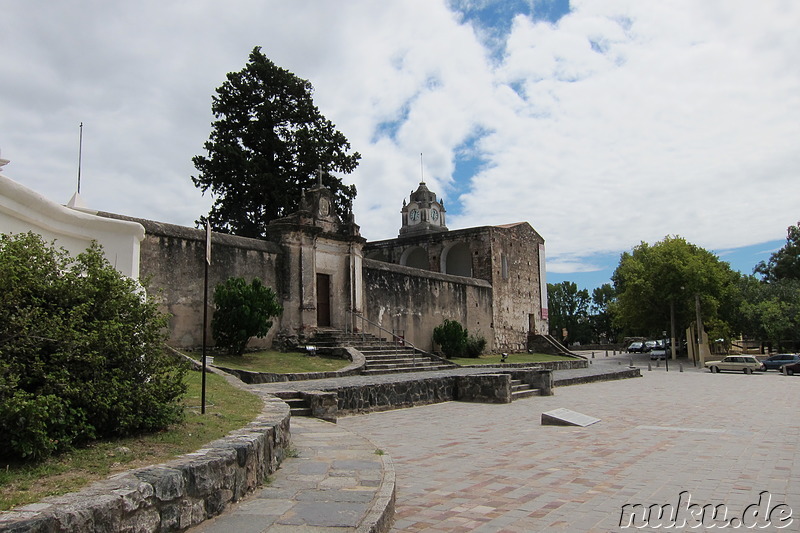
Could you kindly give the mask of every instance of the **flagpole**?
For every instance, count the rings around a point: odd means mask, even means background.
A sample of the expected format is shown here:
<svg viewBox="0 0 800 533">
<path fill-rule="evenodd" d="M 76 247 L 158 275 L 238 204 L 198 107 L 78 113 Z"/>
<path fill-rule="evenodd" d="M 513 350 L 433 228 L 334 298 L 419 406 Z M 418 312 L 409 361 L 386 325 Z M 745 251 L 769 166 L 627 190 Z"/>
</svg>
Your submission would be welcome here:
<svg viewBox="0 0 800 533">
<path fill-rule="evenodd" d="M 81 178 L 81 171 L 82 149 L 82 138 L 83 124 L 81 121 L 79 128 L 79 158 L 78 162 L 77 185 L 77 193 L 80 194 Z"/>
<path fill-rule="evenodd" d="M 204 270 L 204 289 L 203 312 L 202 349 L 202 366 L 201 389 L 201 414 L 205 414 L 206 398 L 206 373 L 207 365 L 206 346 L 207 348 L 206 338 L 208 307 L 208 275 L 211 258 L 211 231 L 209 222 L 206 220 L 206 236 Z"/>
</svg>

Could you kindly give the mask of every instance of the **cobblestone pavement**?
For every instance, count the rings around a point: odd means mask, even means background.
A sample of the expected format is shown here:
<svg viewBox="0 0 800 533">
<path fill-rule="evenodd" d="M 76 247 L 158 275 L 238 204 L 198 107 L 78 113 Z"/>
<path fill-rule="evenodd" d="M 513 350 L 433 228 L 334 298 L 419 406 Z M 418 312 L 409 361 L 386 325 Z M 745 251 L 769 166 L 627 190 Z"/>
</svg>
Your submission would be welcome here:
<svg viewBox="0 0 800 533">
<path fill-rule="evenodd" d="M 671 361 L 669 373 L 662 364 L 647 371 L 647 360 L 637 355 L 635 365 L 644 366 L 641 378 L 556 388 L 554 396 L 530 398 L 503 405 L 448 403 L 341 418 L 338 425 L 368 438 L 391 456 L 396 470 L 397 496 L 394 531 L 534 532 L 539 531 L 598 532 L 620 531 L 623 504 L 678 505 L 681 492 L 698 506 L 725 504 L 727 511 L 726 520 L 745 518 L 745 523 L 733 521 L 730 525 L 766 525 L 767 516 L 754 514 L 762 491 L 769 491 L 769 506 L 763 494 L 762 507 L 793 511 L 792 522 L 781 531 L 800 531 L 800 424 L 796 409 L 800 379 L 772 372 L 749 375 L 727 373 L 715 374 L 689 367 L 681 373 Z M 588 427 L 541 426 L 541 413 L 564 407 L 602 420 Z M 690 514 L 677 515 L 688 519 L 686 528 L 674 527 L 670 531 L 700 531 Z M 592 365 L 620 365 L 613 357 L 603 357 Z M 705 521 L 720 528 L 722 507 L 716 520 Z M 787 523 L 774 523 L 763 532 Z M 627 354 L 617 358 L 629 362 Z"/>
</svg>

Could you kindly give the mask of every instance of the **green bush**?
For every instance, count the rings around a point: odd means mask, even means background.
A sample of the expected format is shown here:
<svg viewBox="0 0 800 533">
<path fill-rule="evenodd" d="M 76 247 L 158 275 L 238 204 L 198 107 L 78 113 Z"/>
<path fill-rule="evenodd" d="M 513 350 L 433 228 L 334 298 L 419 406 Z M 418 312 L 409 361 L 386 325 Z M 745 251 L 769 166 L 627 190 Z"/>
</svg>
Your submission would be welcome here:
<svg viewBox="0 0 800 533">
<path fill-rule="evenodd" d="M 442 324 L 434 328 L 433 333 L 433 341 L 440 346 L 442 351 L 446 358 L 459 357 L 464 354 L 466 347 L 468 335 L 467 331 L 459 322 L 452 320 L 445 320 Z"/>
<path fill-rule="evenodd" d="M 96 438 L 124 436 L 157 430 L 182 419 L 183 410 L 179 402 L 185 390 L 183 379 L 185 369 L 163 350 L 167 318 L 145 294 L 137 282 L 120 274 L 103 257 L 101 247 L 95 243 L 74 260 L 65 251 L 46 244 L 38 234 L 0 235 L 0 429 L 5 445 L 0 448 L 0 456 L 12 458 L 34 458 L 43 457 Z"/>
<path fill-rule="evenodd" d="M 475 336 L 473 335 L 469 335 L 466 344 L 465 349 L 467 357 L 478 358 L 482 354 L 486 347 L 487 343 L 486 339 L 480 335 Z"/>
<path fill-rule="evenodd" d="M 273 290 L 263 285 L 260 279 L 254 278 L 249 286 L 243 278 L 232 277 L 216 286 L 214 296 L 215 312 L 212 321 L 212 332 L 217 346 L 227 349 L 229 354 L 242 355 L 250 338 L 254 336 L 264 337 L 272 326 L 271 318 L 278 316 L 282 313 L 282 309 Z"/>
</svg>

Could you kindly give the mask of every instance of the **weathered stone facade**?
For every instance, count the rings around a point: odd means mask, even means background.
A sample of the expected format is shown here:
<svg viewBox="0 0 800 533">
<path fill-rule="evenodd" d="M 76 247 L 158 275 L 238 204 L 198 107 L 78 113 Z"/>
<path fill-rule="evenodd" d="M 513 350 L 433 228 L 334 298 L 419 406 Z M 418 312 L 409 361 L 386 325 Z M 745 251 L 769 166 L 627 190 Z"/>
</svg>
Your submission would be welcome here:
<svg viewBox="0 0 800 533">
<path fill-rule="evenodd" d="M 449 231 L 444 224 L 444 207 L 422 183 L 403 212 L 403 227 L 415 227 L 395 239 L 366 243 L 351 215 L 346 222 L 337 217 L 332 193 L 321 185 L 307 192 L 297 213 L 269 223 L 268 240 L 250 239 L 214 233 L 212 237 L 212 262 L 209 268 L 209 291 L 229 277 L 258 278 L 275 289 L 285 310 L 265 339 L 253 339 L 251 347 L 269 346 L 276 341 L 289 345 L 302 344 L 320 328 L 346 329 L 354 325 L 353 315 L 364 316 L 359 326 L 382 337 L 394 332 L 425 351 L 432 348 L 432 330 L 446 319 L 457 320 L 473 334 L 484 336 L 489 350 L 522 351 L 528 348 L 529 335 L 547 333 L 546 296 L 541 293 L 544 269 L 543 239 L 527 222 Z M 200 230 L 103 213 L 105 217 L 137 221 L 145 227 L 145 238 L 141 245 L 141 273 L 162 300 L 166 311 L 171 314 L 170 341 L 177 346 L 198 346 L 202 343 L 203 287 L 205 233 Z M 412 225 L 409 218 L 412 211 L 426 213 L 422 222 Z"/>
<path fill-rule="evenodd" d="M 364 248 L 365 258 L 435 272 L 486 281 L 491 291 L 491 299 L 486 302 L 491 318 L 489 322 L 471 323 L 455 314 L 461 308 L 445 307 L 439 309 L 441 318 L 434 326 L 440 324 L 443 318 L 457 319 L 471 331 L 475 329 L 486 337 L 491 348 L 509 351 L 521 351 L 527 348 L 529 334 L 546 334 L 548 330 L 547 320 L 542 313 L 541 275 L 544 271 L 543 259 L 539 251 L 545 240 L 528 224 L 523 222 L 509 225 L 472 228 L 432 234 L 412 236 L 368 243 Z M 414 295 L 420 300 L 428 292 L 418 292 Z M 400 306 L 386 312 L 403 313 Z M 417 270 L 410 275 L 425 276 Z M 466 312 L 473 311 L 469 305 Z"/>
</svg>

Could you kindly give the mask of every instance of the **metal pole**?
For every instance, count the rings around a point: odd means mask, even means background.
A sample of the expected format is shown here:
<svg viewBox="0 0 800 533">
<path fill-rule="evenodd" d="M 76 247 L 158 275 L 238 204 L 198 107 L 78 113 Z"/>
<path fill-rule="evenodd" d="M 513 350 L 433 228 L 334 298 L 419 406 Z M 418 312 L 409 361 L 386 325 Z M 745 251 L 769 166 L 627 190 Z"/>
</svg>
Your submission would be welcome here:
<svg viewBox="0 0 800 533">
<path fill-rule="evenodd" d="M 694 366 L 697 367 L 697 360 L 699 357 L 699 353 L 702 341 L 702 334 L 703 328 L 701 316 L 700 299 L 699 293 L 696 293 L 695 297 L 696 309 L 696 319 L 697 323 L 696 342 L 697 350 L 695 350 L 694 358 Z"/>
<path fill-rule="evenodd" d="M 204 283 L 203 318 L 202 349 L 202 366 L 201 389 L 201 414 L 205 414 L 206 396 L 206 368 L 207 364 L 206 349 L 207 344 L 206 341 L 207 316 L 208 302 L 208 262 L 204 260 Z"/>
</svg>

